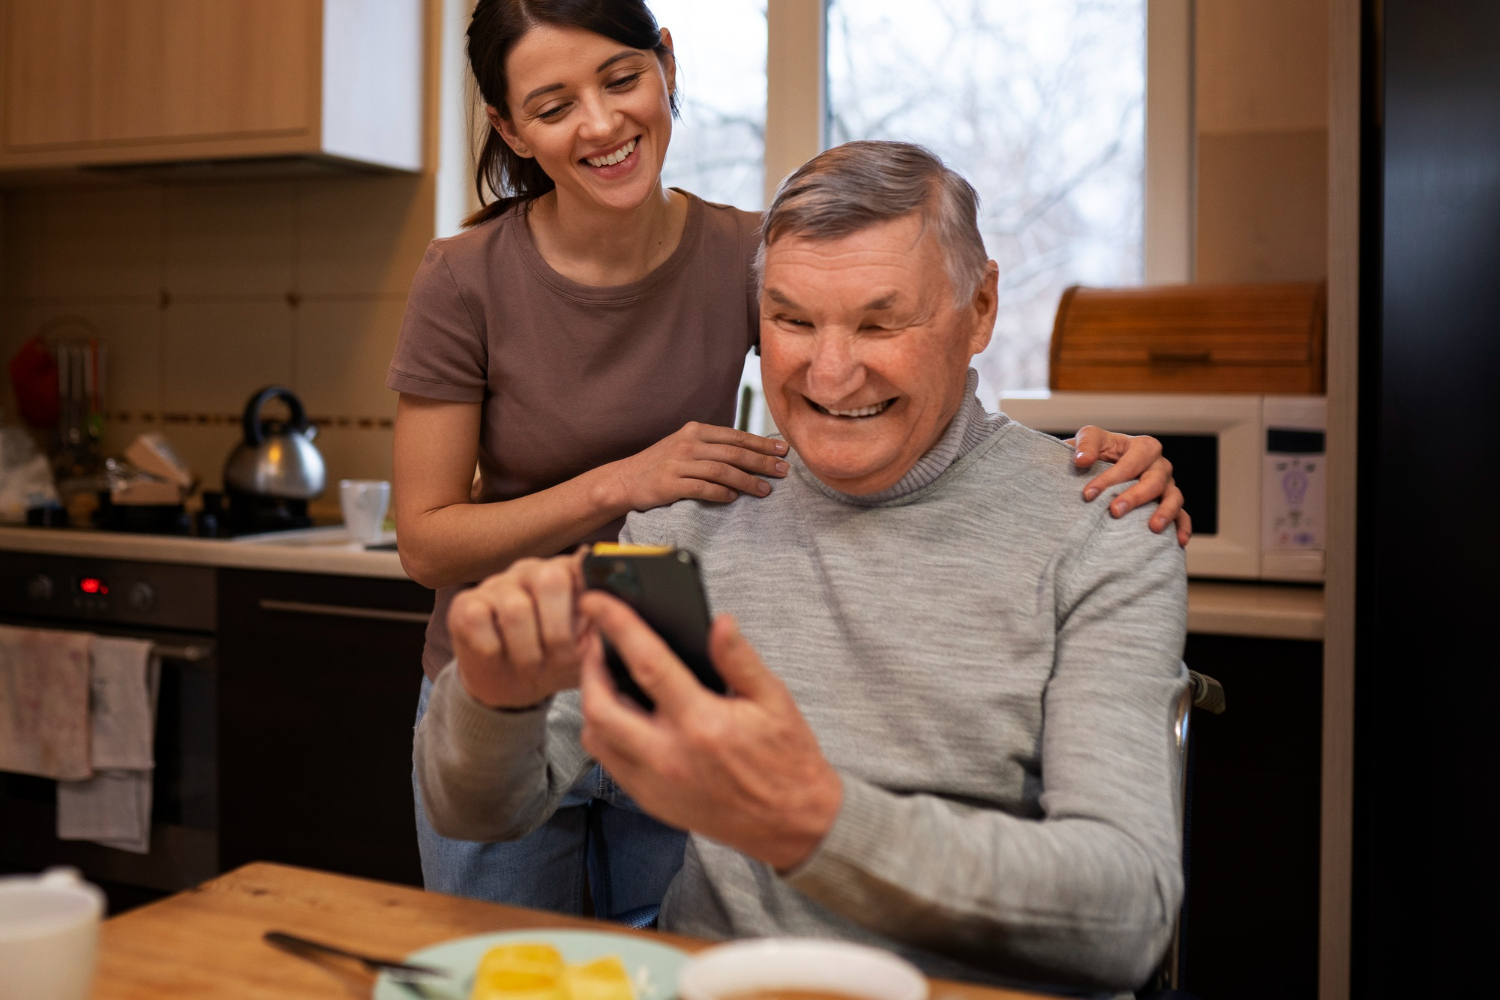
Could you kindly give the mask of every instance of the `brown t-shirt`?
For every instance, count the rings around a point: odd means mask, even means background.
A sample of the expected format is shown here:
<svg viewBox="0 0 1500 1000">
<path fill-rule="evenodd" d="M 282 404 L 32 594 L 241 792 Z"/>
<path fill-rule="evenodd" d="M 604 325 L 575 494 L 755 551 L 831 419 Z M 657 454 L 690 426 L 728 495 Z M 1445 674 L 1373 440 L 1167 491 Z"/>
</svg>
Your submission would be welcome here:
<svg viewBox="0 0 1500 1000">
<path fill-rule="evenodd" d="M 523 212 L 517 208 L 457 236 L 432 241 L 414 278 L 387 385 L 398 392 L 440 400 L 483 403 L 479 453 L 482 503 L 511 499 L 549 488 L 598 466 L 637 453 L 693 420 L 727 426 L 735 419 L 736 389 L 746 353 L 758 343 L 758 304 L 751 267 L 758 244 L 759 216 L 691 196 L 682 241 L 666 262 L 640 280 L 622 286 L 596 287 L 576 283 L 553 270 L 536 250 Z M 433 678 L 452 656 L 445 616 L 459 586 L 439 590 L 423 656 L 424 671 Z M 580 542 L 614 538 L 623 522 L 618 521 Z"/>
</svg>

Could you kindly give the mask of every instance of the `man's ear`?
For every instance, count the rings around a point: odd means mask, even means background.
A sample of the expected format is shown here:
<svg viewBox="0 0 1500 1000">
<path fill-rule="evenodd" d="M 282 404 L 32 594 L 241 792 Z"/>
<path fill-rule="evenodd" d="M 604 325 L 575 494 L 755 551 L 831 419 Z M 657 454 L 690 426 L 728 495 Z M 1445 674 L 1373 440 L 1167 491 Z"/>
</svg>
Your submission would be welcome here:
<svg viewBox="0 0 1500 1000">
<path fill-rule="evenodd" d="M 519 136 L 512 121 L 502 115 L 496 107 L 486 104 L 485 109 L 486 115 L 492 127 L 511 148 L 518 155 L 524 158 L 529 158 L 533 155 Z"/>
<path fill-rule="evenodd" d="M 998 264 L 993 260 L 988 260 L 985 266 L 985 274 L 978 284 L 970 307 L 974 325 L 970 341 L 971 356 L 979 353 L 987 347 L 992 337 L 998 310 Z"/>
</svg>

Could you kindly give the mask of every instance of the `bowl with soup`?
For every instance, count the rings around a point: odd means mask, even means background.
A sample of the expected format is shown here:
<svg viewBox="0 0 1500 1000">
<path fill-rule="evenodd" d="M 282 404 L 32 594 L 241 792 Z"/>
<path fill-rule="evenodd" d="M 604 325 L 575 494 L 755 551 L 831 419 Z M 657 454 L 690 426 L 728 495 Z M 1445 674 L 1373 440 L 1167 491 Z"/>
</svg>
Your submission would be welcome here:
<svg viewBox="0 0 1500 1000">
<path fill-rule="evenodd" d="M 928 1000 L 928 982 L 914 965 L 887 951 L 852 943 L 814 939 L 768 938 L 721 945 L 701 951 L 684 965 L 678 981 L 679 1000 Z"/>
</svg>

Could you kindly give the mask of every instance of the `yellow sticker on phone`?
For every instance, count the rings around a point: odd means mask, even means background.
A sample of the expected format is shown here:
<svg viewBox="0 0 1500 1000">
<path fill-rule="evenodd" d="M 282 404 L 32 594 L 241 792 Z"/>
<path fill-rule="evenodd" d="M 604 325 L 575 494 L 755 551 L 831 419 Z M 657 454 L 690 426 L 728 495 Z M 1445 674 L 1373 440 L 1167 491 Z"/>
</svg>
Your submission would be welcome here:
<svg viewBox="0 0 1500 1000">
<path fill-rule="evenodd" d="M 591 554 L 595 556 L 639 556 L 666 555 L 675 551 L 674 547 L 669 545 L 639 545 L 603 542 L 593 543 Z"/>
</svg>

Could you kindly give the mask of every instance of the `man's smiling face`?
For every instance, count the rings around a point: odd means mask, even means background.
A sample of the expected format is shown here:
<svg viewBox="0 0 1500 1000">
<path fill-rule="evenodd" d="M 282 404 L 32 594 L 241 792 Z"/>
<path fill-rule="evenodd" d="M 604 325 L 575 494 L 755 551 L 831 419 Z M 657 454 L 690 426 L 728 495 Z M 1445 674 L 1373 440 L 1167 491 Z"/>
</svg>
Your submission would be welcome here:
<svg viewBox="0 0 1500 1000">
<path fill-rule="evenodd" d="M 992 261 L 972 301 L 957 309 L 937 236 L 916 212 L 834 240 L 813 240 L 787 234 L 766 248 L 761 306 L 762 377 L 768 405 L 776 424 L 811 471 L 827 485 L 850 494 L 871 494 L 893 486 L 940 437 L 962 404 L 969 360 L 988 343 L 995 319 L 997 272 Z"/>
</svg>

